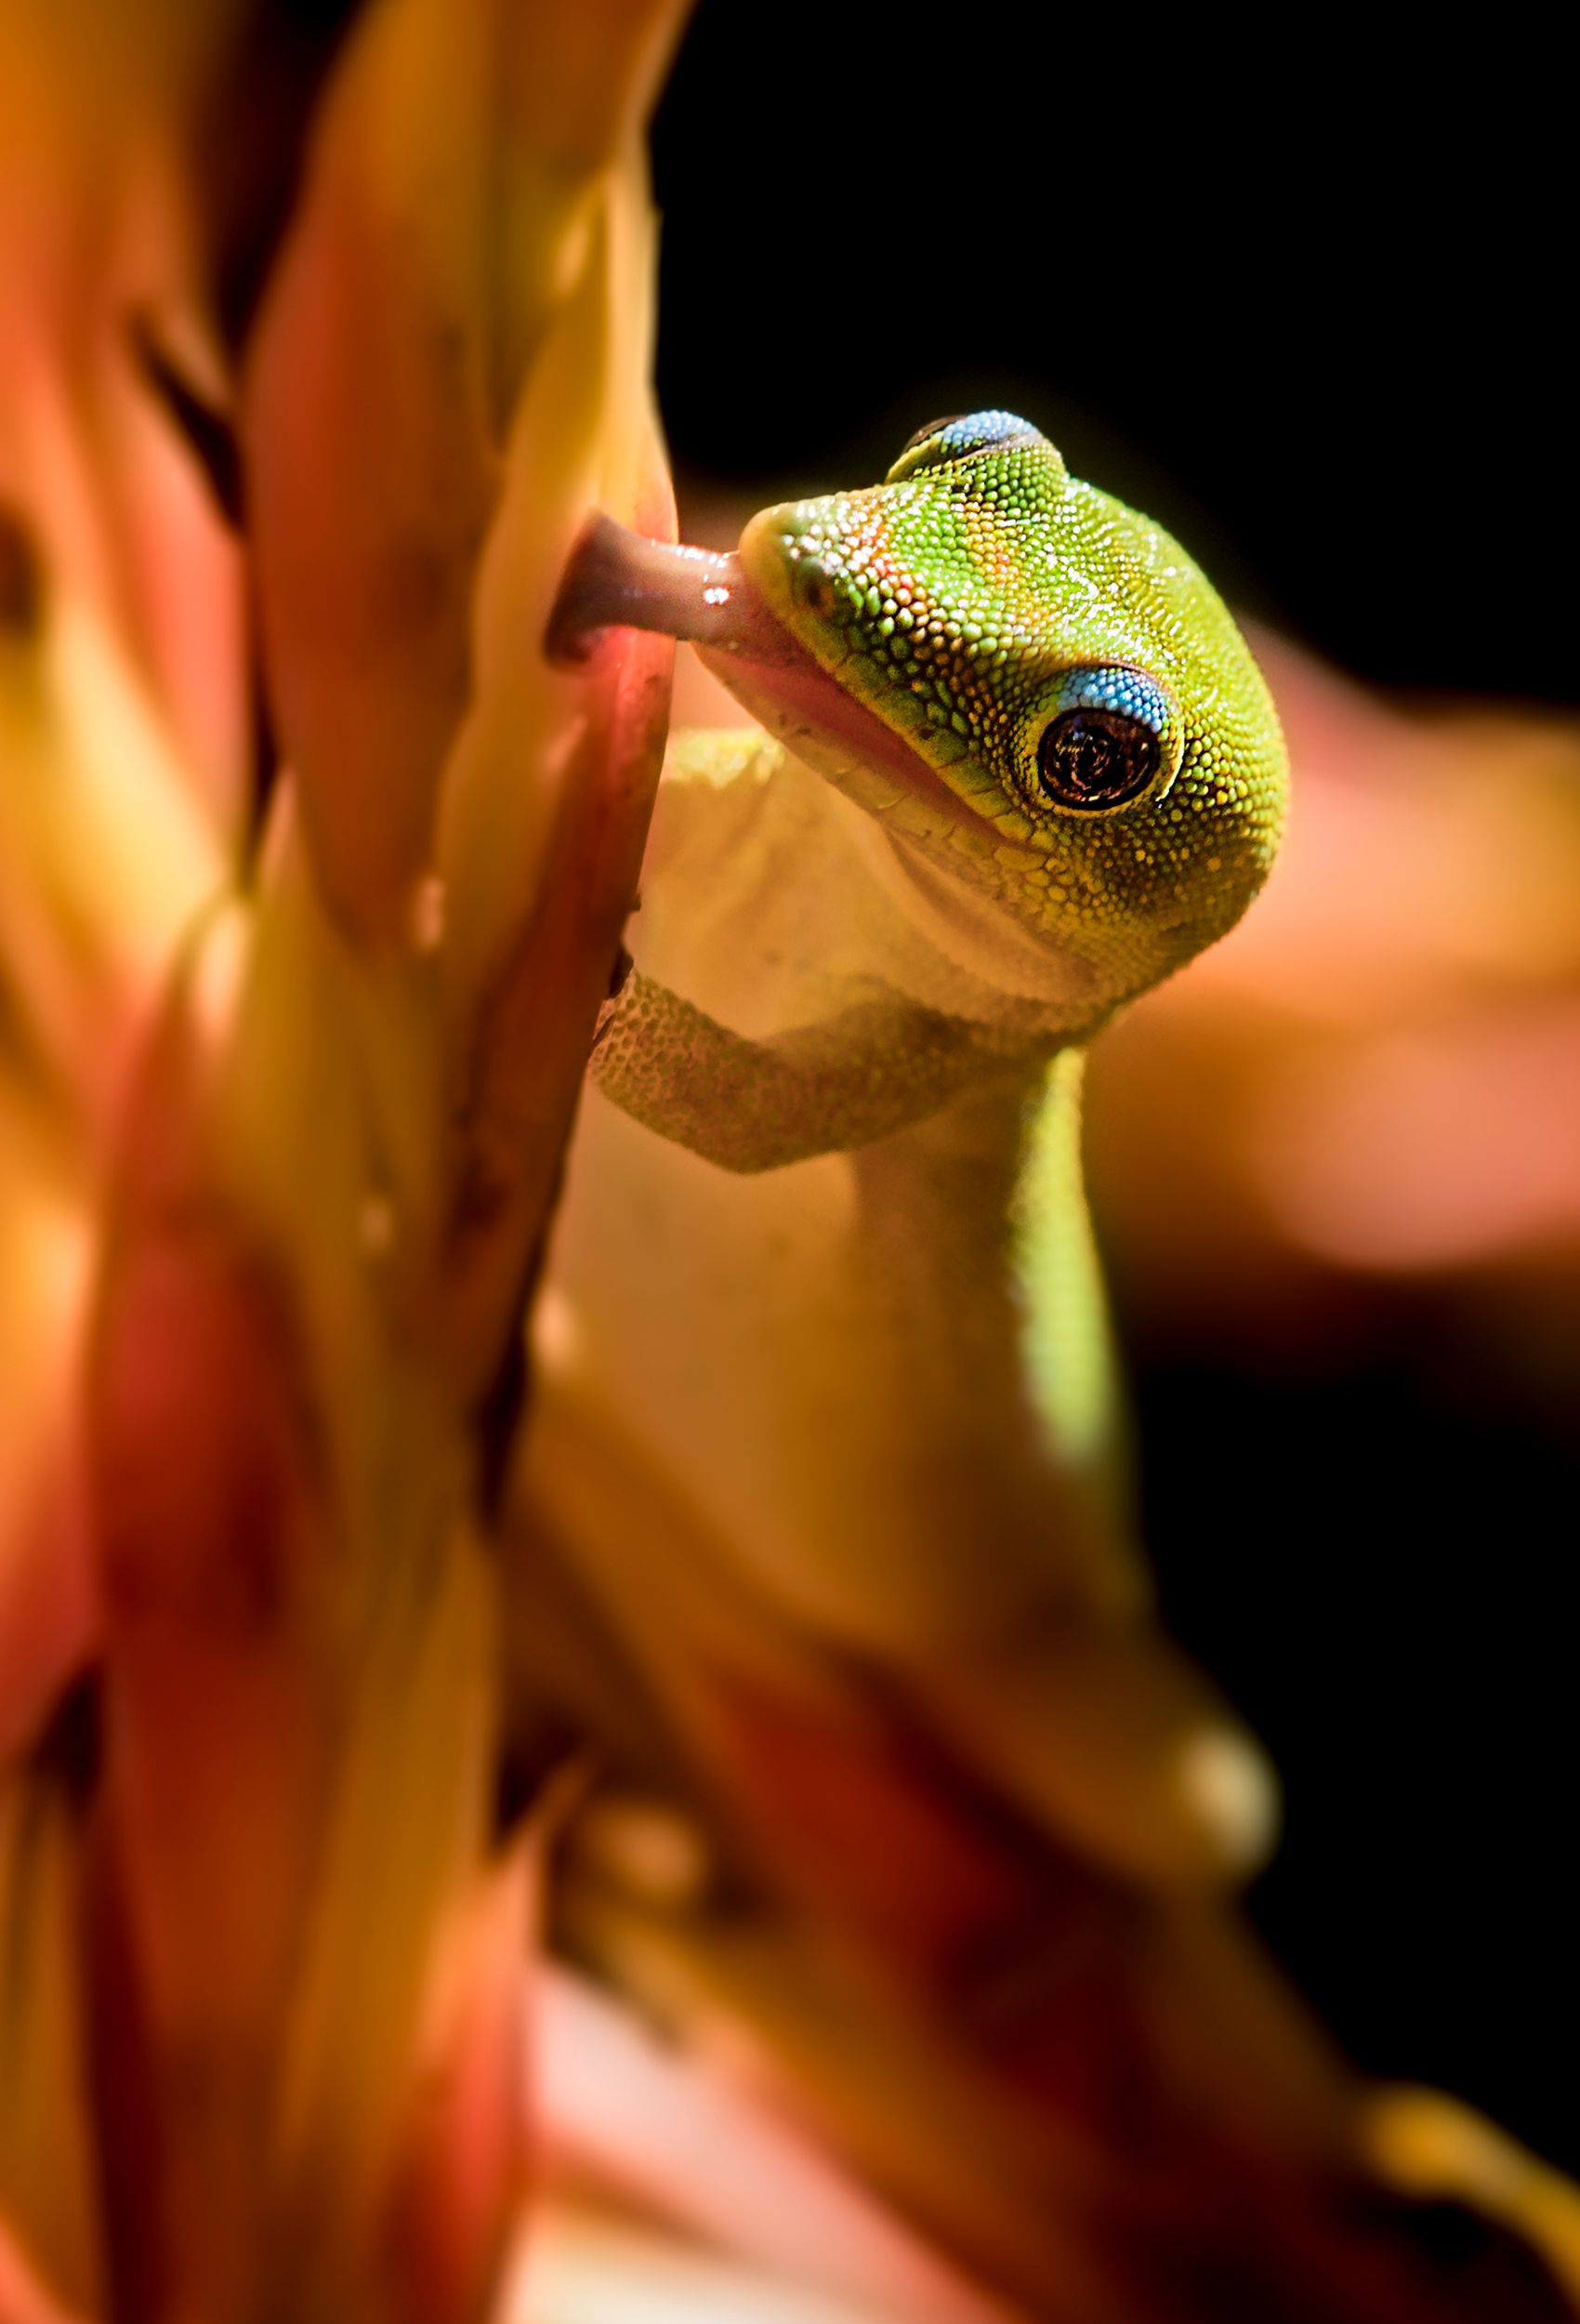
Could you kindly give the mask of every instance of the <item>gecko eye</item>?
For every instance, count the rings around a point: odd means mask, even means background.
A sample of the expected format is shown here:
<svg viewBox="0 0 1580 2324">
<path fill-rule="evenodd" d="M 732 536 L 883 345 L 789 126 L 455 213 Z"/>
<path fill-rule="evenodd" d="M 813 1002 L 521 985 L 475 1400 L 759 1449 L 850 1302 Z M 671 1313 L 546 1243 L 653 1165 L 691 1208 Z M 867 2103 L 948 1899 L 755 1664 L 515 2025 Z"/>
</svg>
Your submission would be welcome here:
<svg viewBox="0 0 1580 2324">
<path fill-rule="evenodd" d="M 1086 809 L 1115 807 L 1136 797 L 1150 784 L 1161 759 L 1158 739 L 1145 727 L 1111 711 L 1076 709 L 1064 712 L 1046 729 L 1038 744 L 1038 772 L 1042 787 L 1052 801 L 1070 807 Z"/>
<path fill-rule="evenodd" d="M 964 416 L 956 414 L 938 417 L 925 424 L 911 434 L 902 448 L 899 457 L 903 458 L 958 423 Z"/>
<path fill-rule="evenodd" d="M 1178 715 L 1167 694 L 1148 676 L 1124 667 L 1066 673 L 1059 687 L 1052 716 L 1036 739 L 1034 772 L 1029 772 L 1020 785 L 1034 808 L 1056 807 L 1091 812 L 1114 809 L 1131 802 L 1156 786 L 1160 796 L 1177 772 L 1181 743 Z M 1157 786 L 1157 776 L 1165 769 L 1165 781 Z"/>
<path fill-rule="evenodd" d="M 974 453 L 1017 442 L 1040 442 L 1038 431 L 1020 416 L 998 409 L 932 420 L 910 437 L 885 480 L 890 484 L 927 468 L 959 460 Z"/>
</svg>

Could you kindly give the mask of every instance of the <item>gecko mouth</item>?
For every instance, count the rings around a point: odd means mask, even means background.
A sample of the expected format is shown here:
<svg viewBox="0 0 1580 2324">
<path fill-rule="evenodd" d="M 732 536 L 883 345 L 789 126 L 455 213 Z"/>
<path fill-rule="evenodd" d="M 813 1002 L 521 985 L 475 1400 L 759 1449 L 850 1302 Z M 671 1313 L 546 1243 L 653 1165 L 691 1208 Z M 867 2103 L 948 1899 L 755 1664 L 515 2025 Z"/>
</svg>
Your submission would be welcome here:
<svg viewBox="0 0 1580 2324">
<path fill-rule="evenodd" d="M 863 803 L 881 814 L 882 799 L 874 796 L 874 778 L 887 778 L 898 793 L 925 807 L 929 822 L 981 832 L 984 823 L 889 724 L 838 682 L 837 672 L 827 669 L 785 631 L 771 658 L 759 659 L 749 648 L 698 644 L 699 656 L 744 707 L 788 748 L 836 782 L 851 776 L 865 776 Z"/>
<path fill-rule="evenodd" d="M 639 627 L 692 642 L 710 669 L 751 713 L 791 749 L 836 781 L 851 774 L 887 779 L 924 809 L 931 824 L 983 837 L 991 828 L 897 732 L 849 691 L 792 634 L 747 573 L 742 556 L 645 539 L 601 515 L 593 518 L 573 552 L 546 634 L 548 659 L 565 667 L 586 660 L 600 632 L 613 627 Z M 864 801 L 881 816 L 881 798 Z"/>
</svg>

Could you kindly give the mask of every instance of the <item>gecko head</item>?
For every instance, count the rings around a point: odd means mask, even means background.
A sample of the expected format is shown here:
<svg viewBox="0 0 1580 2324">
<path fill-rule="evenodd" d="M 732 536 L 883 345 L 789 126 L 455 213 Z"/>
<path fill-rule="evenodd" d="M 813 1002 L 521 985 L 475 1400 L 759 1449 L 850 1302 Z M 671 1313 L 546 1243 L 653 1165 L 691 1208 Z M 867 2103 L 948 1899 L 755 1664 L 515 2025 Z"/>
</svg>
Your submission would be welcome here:
<svg viewBox="0 0 1580 2324">
<path fill-rule="evenodd" d="M 750 521 L 739 547 L 744 577 L 798 652 L 779 668 L 708 655 L 734 692 L 800 755 L 870 812 L 897 849 L 962 882 L 1060 956 L 1094 1022 L 1229 930 L 1263 883 L 1280 832 L 1286 782 L 1284 748 L 1266 686 L 1223 603 L 1186 552 L 1153 522 L 1069 474 L 1056 448 L 1024 420 L 996 410 L 932 424 L 911 440 L 881 485 L 771 508 Z"/>
</svg>

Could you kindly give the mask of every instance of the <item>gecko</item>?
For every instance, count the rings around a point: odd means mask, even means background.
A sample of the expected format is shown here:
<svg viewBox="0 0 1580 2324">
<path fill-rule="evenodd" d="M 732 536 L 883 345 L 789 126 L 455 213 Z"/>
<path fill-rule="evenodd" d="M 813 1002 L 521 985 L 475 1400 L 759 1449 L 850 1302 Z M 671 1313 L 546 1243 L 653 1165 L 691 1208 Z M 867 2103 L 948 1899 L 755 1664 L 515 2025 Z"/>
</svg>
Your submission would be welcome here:
<svg viewBox="0 0 1580 2324">
<path fill-rule="evenodd" d="M 549 1263 L 551 1334 L 538 1355 L 685 1512 L 770 1619 L 875 1672 L 1019 1808 L 1131 1879 L 1184 1884 L 1242 1876 L 1268 1847 L 1277 1793 L 1260 1751 L 1207 1683 L 1157 1634 L 1129 1490 L 1122 1393 L 1080 1168 L 1081 1087 L 1086 1048 L 1117 1012 L 1234 926 L 1269 873 L 1285 809 L 1287 758 L 1268 689 L 1231 615 L 1194 561 L 1162 527 L 1069 472 L 1053 442 L 1016 414 L 984 410 L 922 428 L 878 483 L 764 509 L 728 557 L 642 541 L 599 519 L 572 566 L 550 645 L 564 659 L 619 622 L 686 638 L 757 724 L 671 740 L 618 988 L 601 1016 Z M 553 1395 L 527 1446 L 528 1487 L 564 1510 L 577 1496 L 556 1452 Z M 1227 1442 L 1214 1454 L 1212 1490 L 1232 1489 Z"/>
</svg>

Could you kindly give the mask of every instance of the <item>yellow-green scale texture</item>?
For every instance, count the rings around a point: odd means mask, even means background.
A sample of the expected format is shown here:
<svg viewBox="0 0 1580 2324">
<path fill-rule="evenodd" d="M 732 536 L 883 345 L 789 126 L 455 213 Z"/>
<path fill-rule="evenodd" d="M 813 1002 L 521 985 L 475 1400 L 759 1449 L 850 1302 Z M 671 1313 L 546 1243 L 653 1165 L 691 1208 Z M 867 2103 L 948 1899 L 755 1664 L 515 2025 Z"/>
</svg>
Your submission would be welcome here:
<svg viewBox="0 0 1580 2324">
<path fill-rule="evenodd" d="M 747 571 L 778 616 L 842 689 L 873 711 L 985 826 L 993 839 L 994 880 L 1020 917 L 1056 943 L 1076 936 L 1113 966 L 1111 998 L 1141 989 L 1234 924 L 1263 880 L 1278 841 L 1286 786 L 1284 746 L 1267 689 L 1227 610 L 1184 549 L 1155 523 L 1069 474 L 1053 444 L 1012 416 L 993 414 L 944 428 L 908 450 L 881 485 L 770 509 L 753 521 L 741 544 Z M 1044 795 L 1037 749 L 1071 671 L 1117 667 L 1144 672 L 1167 696 L 1174 729 L 1159 780 L 1139 798 L 1110 809 L 1073 811 Z"/>
</svg>

